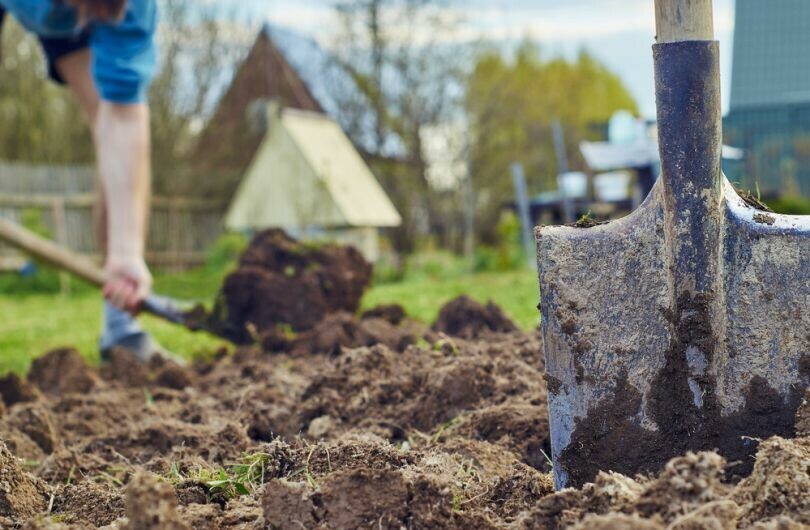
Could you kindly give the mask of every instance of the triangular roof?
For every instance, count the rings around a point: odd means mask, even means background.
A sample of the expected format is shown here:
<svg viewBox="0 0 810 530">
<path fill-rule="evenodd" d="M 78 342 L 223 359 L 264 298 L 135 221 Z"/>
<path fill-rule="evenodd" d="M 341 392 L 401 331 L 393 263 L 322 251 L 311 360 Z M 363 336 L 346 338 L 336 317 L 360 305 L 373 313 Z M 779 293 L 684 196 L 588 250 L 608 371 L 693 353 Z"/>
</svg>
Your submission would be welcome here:
<svg viewBox="0 0 810 530">
<path fill-rule="evenodd" d="M 311 226 L 334 227 L 392 227 L 401 225 L 401 217 L 347 136 L 335 121 L 323 114 L 292 109 L 277 110 L 276 106 L 270 113 L 268 133 L 237 191 L 226 218 L 226 226 L 235 230 L 264 228 L 268 227 L 301 228 Z"/>
<path fill-rule="evenodd" d="M 252 159 L 262 140 L 263 134 L 251 129 L 247 116 L 249 106 L 256 100 L 275 100 L 284 107 L 319 112 L 324 110 L 312 94 L 308 86 L 271 39 L 269 28 L 263 28 L 242 65 L 238 69 L 230 86 L 220 101 L 208 126 L 199 139 L 196 160 L 200 169 L 207 172 L 226 173 L 238 179 Z"/>
</svg>

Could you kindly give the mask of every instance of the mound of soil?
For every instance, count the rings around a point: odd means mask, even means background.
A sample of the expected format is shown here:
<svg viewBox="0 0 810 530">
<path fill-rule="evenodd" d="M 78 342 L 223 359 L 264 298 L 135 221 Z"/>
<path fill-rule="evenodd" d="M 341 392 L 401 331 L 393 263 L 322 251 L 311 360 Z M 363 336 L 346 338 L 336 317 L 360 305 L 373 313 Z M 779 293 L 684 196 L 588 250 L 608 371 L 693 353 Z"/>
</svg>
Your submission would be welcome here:
<svg viewBox="0 0 810 530">
<path fill-rule="evenodd" d="M 238 529 L 465 528 L 508 530 L 582 528 L 672 529 L 799 528 L 810 523 L 810 438 L 772 439 L 762 442 L 752 476 L 736 485 L 723 482 L 728 464 L 714 452 L 690 454 L 672 460 L 657 477 L 629 477 L 605 471 L 584 488 L 554 492 L 550 472 L 547 408 L 540 339 L 537 334 L 487 332 L 486 340 L 465 340 L 411 328 L 407 318 L 396 325 L 380 311 L 358 321 L 349 314 L 331 314 L 312 330 L 284 338 L 283 349 L 251 347 L 185 368 L 159 361 L 142 367 L 124 352 L 113 352 L 109 363 L 96 370 L 62 349 L 43 357 L 29 379 L 19 379 L 10 386 L 43 385 L 33 398 L 11 403 L 0 421 L 0 473 L 0 528 Z M 386 336 L 369 337 L 375 329 L 411 333 L 419 343 L 388 345 Z M 55 366 L 62 366 L 74 383 L 46 390 Z M 796 423 L 800 432 L 810 410 L 805 404 Z"/>
<path fill-rule="evenodd" d="M 315 246 L 298 242 L 276 228 L 256 234 L 241 258 L 237 270 L 227 276 L 208 322 L 208 327 L 238 343 L 249 344 L 257 337 L 282 329 L 301 331 L 310 330 L 328 314 L 341 311 L 353 313 L 358 310 L 361 297 L 371 278 L 373 268 L 354 247 L 330 244 Z"/>
<path fill-rule="evenodd" d="M 498 306 L 491 301 L 485 306 L 464 295 L 462 295 L 447 304 L 441 309 L 437 320 L 433 327 L 434 330 L 449 335 L 469 339 L 481 338 L 489 333 L 507 333 L 517 331 L 517 326 L 503 312 Z"/>
</svg>

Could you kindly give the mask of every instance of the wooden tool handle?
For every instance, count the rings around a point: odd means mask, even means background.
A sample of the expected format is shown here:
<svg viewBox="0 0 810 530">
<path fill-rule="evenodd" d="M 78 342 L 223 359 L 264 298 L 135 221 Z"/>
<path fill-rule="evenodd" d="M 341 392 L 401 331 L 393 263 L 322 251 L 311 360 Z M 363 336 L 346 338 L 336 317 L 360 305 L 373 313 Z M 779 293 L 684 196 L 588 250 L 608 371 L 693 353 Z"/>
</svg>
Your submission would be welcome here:
<svg viewBox="0 0 810 530">
<path fill-rule="evenodd" d="M 101 288 L 106 282 L 106 276 L 103 269 L 89 259 L 79 256 L 40 236 L 14 223 L 4 219 L 0 219 L 0 239 L 56 267 L 67 271 Z"/>
<path fill-rule="evenodd" d="M 712 0 L 655 0 L 657 43 L 668 43 L 685 41 L 714 40 Z"/>
</svg>

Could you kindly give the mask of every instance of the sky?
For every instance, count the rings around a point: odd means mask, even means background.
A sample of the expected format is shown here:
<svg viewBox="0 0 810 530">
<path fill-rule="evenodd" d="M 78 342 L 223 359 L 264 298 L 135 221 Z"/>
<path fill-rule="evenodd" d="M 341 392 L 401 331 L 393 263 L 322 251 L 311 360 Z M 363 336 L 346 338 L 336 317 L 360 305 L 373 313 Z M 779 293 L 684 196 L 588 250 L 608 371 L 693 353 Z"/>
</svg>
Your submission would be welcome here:
<svg viewBox="0 0 810 530">
<path fill-rule="evenodd" d="M 652 118 L 655 114 L 652 51 L 654 32 L 654 0 L 450 0 L 445 9 L 447 18 L 463 20 L 462 29 L 445 36 L 449 43 L 486 40 L 507 45 L 528 37 L 540 43 L 546 54 L 571 57 L 584 46 L 621 77 L 637 101 L 643 116 Z M 295 30 L 313 38 L 326 48 L 336 23 L 331 0 L 233 0 L 250 9 L 257 17 Z M 714 0 L 716 38 L 720 41 L 724 110 L 728 108 L 734 16 L 734 0 Z"/>
</svg>

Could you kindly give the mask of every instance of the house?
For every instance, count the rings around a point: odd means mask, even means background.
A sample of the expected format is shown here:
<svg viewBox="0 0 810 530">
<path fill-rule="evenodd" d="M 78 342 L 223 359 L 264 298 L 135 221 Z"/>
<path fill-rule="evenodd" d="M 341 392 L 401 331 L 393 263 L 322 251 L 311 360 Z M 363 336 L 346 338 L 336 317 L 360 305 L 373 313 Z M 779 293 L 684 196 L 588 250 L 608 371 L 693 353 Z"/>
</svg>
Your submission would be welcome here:
<svg viewBox="0 0 810 530">
<path fill-rule="evenodd" d="M 335 240 L 354 244 L 373 262 L 379 255 L 379 230 L 401 225 L 400 216 L 359 152 L 328 112 L 337 110 L 330 96 L 336 84 L 351 82 L 338 74 L 336 67 L 314 43 L 267 25 L 261 31 L 254 45 L 219 104 L 208 127 L 201 136 L 196 159 L 200 173 L 221 184 L 222 194 L 232 199 L 224 222 L 229 229 L 248 232 L 273 227 L 283 228 L 297 237 Z"/>
<path fill-rule="evenodd" d="M 297 237 L 335 240 L 355 245 L 373 263 L 379 256 L 378 229 L 400 226 L 402 220 L 388 197 L 339 125 L 323 113 L 286 108 L 271 103 L 266 106 L 266 134 L 253 159 L 243 177 L 226 216 L 226 228 L 236 231 L 253 231 L 268 227 L 282 228 Z"/>
<path fill-rule="evenodd" d="M 810 195 L 810 52 L 810 3 L 806 0 L 737 0 L 730 107 L 724 126 L 724 142 L 744 150 L 746 156 L 741 164 L 725 168 L 729 178 L 750 189 L 757 187 L 767 194 L 780 193 Z"/>
</svg>

